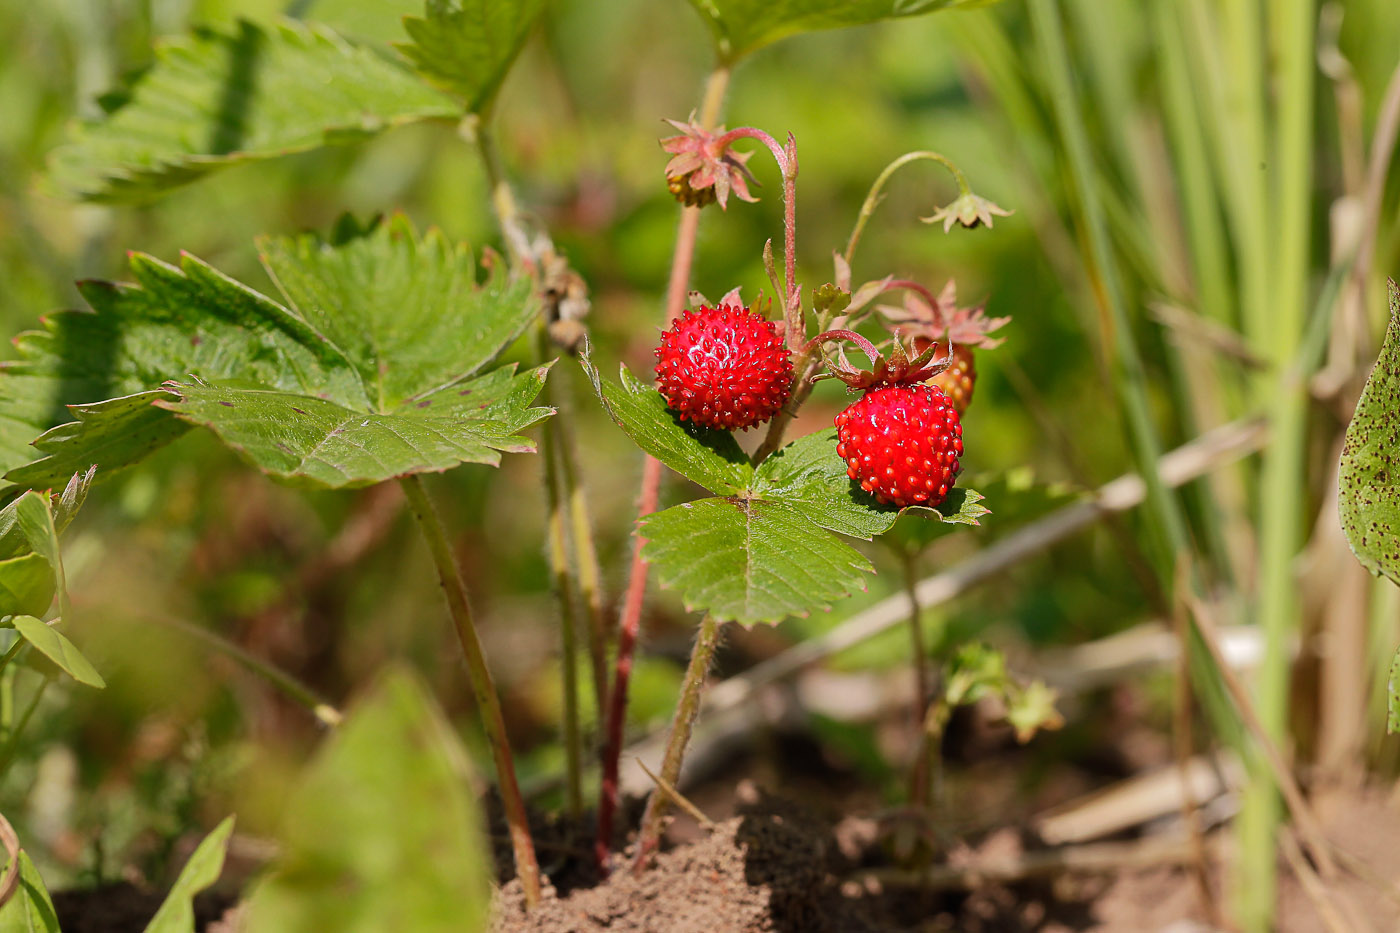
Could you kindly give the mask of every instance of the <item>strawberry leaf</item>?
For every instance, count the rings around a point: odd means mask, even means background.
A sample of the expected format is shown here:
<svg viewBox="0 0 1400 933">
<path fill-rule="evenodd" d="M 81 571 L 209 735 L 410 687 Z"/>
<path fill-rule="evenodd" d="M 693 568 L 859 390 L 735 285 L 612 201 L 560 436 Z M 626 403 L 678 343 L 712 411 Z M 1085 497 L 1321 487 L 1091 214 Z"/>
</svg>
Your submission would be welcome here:
<svg viewBox="0 0 1400 933">
<path fill-rule="evenodd" d="M 614 421 L 642 450 L 692 481 L 716 493 L 734 495 L 745 492 L 753 480 L 754 472 L 747 457 L 730 432 L 705 428 L 681 419 L 671 411 L 655 387 L 638 381 L 624 366 L 620 368 L 619 383 L 602 378 L 586 352 L 581 361 L 598 395 Z"/>
<path fill-rule="evenodd" d="M 205 29 L 158 46 L 155 64 L 136 81 L 125 104 L 95 121 L 79 124 L 50 161 L 51 184 L 70 197 L 101 202 L 140 201 L 226 166 L 367 138 L 399 125 L 426 120 L 455 120 L 462 111 L 451 99 L 421 83 L 411 72 L 372 50 L 356 46 L 330 30 L 288 21 L 267 28 L 244 20 L 229 32 Z"/>
<path fill-rule="evenodd" d="M 643 554 L 654 566 L 662 584 L 680 589 L 688 609 L 707 612 L 720 621 L 735 621 L 745 625 L 777 622 L 791 614 L 805 615 L 815 608 L 828 609 L 834 600 L 864 586 L 862 574 L 875 572 L 866 557 L 831 535 L 820 533 L 800 512 L 781 504 L 754 500 L 706 498 L 668 509 L 643 519 L 642 534 L 647 539 Z"/>
<path fill-rule="evenodd" d="M 294 484 L 333 488 L 361 486 L 416 472 L 447 470 L 465 462 L 498 465 L 501 452 L 533 453 L 534 443 L 516 433 L 552 414 L 552 409 L 528 407 L 543 387 L 547 366 L 514 377 L 512 365 L 475 380 L 468 380 L 382 413 L 297 394 L 231 384 L 168 385 L 174 396 L 154 403 L 192 424 L 207 426 L 254 467 Z"/>
<path fill-rule="evenodd" d="M 1358 560 L 1373 574 L 1384 575 L 1400 586 L 1400 288 L 1394 280 L 1389 281 L 1390 322 L 1379 357 L 1362 393 L 1346 435 L 1339 468 L 1339 514 L 1347 539 Z"/>
<path fill-rule="evenodd" d="M 106 683 L 90 662 L 75 645 L 54 627 L 30 615 L 22 614 L 14 616 L 13 623 L 18 633 L 39 652 L 80 683 L 100 689 L 105 688 Z"/>
<path fill-rule="evenodd" d="M 720 59 L 732 62 L 763 46 L 788 36 L 804 32 L 867 24 L 885 19 L 908 17 L 950 8 L 978 5 L 989 0 L 691 0 L 692 5 L 710 27 Z"/>
<path fill-rule="evenodd" d="M 105 477 L 176 438 L 190 424 L 208 426 L 264 471 L 295 483 L 335 487 L 361 485 L 412 472 L 447 469 L 461 462 L 499 463 L 499 452 L 534 449 L 518 432 L 551 412 L 530 406 L 546 376 L 544 368 L 520 375 L 487 368 L 539 312 L 539 303 L 527 282 L 510 281 L 496 263 L 480 286 L 470 253 L 431 232 L 420 239 L 405 221 L 395 219 L 333 246 L 312 238 L 264 241 L 263 259 L 288 301 L 283 306 L 185 255 L 179 269 L 138 254 L 131 261 L 137 284 L 88 283 L 81 289 L 95 313 L 63 312 L 49 317 L 46 331 L 21 336 L 20 359 L 0 371 L 0 440 L 35 435 L 54 422 L 54 411 L 76 403 L 77 420 L 47 431 L 35 444 L 46 457 L 27 465 L 28 449 L 0 446 L 11 482 L 44 486 L 93 463 Z"/>
<path fill-rule="evenodd" d="M 497 91 L 522 47 L 543 5 L 543 0 L 427 0 L 426 17 L 404 17 L 403 24 L 412 42 L 394 44 L 399 52 L 413 64 L 428 82 L 459 97 L 471 113 L 482 113 L 489 109 Z"/>
</svg>

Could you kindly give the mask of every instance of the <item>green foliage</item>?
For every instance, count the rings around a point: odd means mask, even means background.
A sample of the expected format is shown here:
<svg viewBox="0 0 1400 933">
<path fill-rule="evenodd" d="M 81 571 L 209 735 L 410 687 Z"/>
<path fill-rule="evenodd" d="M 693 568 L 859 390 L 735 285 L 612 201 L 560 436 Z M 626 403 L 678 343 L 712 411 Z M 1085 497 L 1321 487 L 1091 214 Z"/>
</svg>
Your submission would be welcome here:
<svg viewBox="0 0 1400 933">
<path fill-rule="evenodd" d="M 20 496 L 15 503 L 17 525 L 28 540 L 35 553 L 43 557 L 51 568 L 60 605 L 60 614 L 67 617 L 67 587 L 58 538 L 48 497 L 31 491 Z"/>
<path fill-rule="evenodd" d="M 1015 730 L 1019 742 L 1027 742 L 1040 730 L 1054 730 L 1063 726 L 1063 719 L 1054 706 L 1058 693 L 1039 680 L 1021 683 L 1008 672 L 1004 653 L 981 642 L 971 642 L 960 647 L 947 665 L 938 714 L 940 728 L 946 724 L 953 708 L 977 703 L 984 699 L 998 699 L 1005 711 L 1005 717 Z"/>
<path fill-rule="evenodd" d="M 52 602 L 56 587 L 55 576 L 50 563 L 40 554 L 31 553 L 0 561 L 0 615 L 39 614 L 46 612 Z"/>
<path fill-rule="evenodd" d="M 469 933 L 485 930 L 489 905 L 491 868 L 470 786 L 470 771 L 464 751 L 419 680 L 400 670 L 383 675 L 323 746 L 287 802 L 285 821 L 279 837 L 283 852 L 272 874 L 256 886 L 249 899 L 247 927 L 265 933 L 368 933 L 383 930 L 413 930 L 422 933 Z"/>
<path fill-rule="evenodd" d="M 288 304 L 279 304 L 186 255 L 178 268 L 137 253 L 131 260 L 136 284 L 87 283 L 82 291 L 96 313 L 65 312 L 49 316 L 46 331 L 21 336 L 20 357 L 0 374 L 0 420 L 14 439 L 43 428 L 59 404 L 108 399 L 72 409 L 80 420 L 51 429 L 34 443 L 46 457 L 11 471 L 6 478 L 25 485 L 48 485 L 74 467 L 95 463 L 105 477 L 180 436 L 187 423 L 208 426 L 255 465 L 273 475 L 302 484 L 335 487 L 361 485 L 424 470 L 445 470 L 462 462 L 499 463 L 499 451 L 533 450 L 518 433 L 550 412 L 530 406 L 546 376 L 542 368 L 513 377 L 511 368 L 482 373 L 538 313 L 539 304 L 527 282 L 510 279 L 494 261 L 480 286 L 470 254 L 433 231 L 420 239 L 405 219 L 397 218 L 334 246 L 311 237 L 263 242 L 263 257 Z M 0 450 L 10 467 L 27 459 L 26 448 Z"/>
<path fill-rule="evenodd" d="M 195 933 L 194 896 L 216 882 L 222 872 L 226 850 L 234 825 L 234 816 L 229 816 L 204 838 L 190 857 L 155 916 L 146 928 L 145 933 Z"/>
<path fill-rule="evenodd" d="M 21 850 L 19 855 L 20 871 L 19 885 L 11 899 L 0 910 L 0 933 L 61 933 L 54 907 L 41 876 L 27 853 Z"/>
<path fill-rule="evenodd" d="M 1339 511 L 1342 525 L 1354 554 L 1371 573 L 1384 575 L 1400 586 L 1400 286 L 1392 279 L 1388 282 L 1391 319 L 1379 357 L 1367 382 L 1346 433 L 1339 471 Z"/>
<path fill-rule="evenodd" d="M 543 0 L 427 0 L 426 17 L 404 17 L 403 24 L 412 42 L 395 44 L 399 51 L 414 65 L 427 81 L 461 98 L 469 112 L 482 113 L 488 111 L 498 89 L 523 45 L 543 5 Z"/>
<path fill-rule="evenodd" d="M 862 573 L 874 572 L 868 560 L 852 547 L 819 529 L 868 540 L 889 530 L 901 513 L 897 508 L 880 505 L 847 477 L 845 463 L 836 455 L 835 429 L 816 432 L 785 446 L 755 469 L 730 432 L 700 428 L 669 411 L 659 393 L 621 368 L 619 383 L 604 380 L 586 356 L 583 364 L 602 402 L 615 422 L 642 450 L 721 497 L 690 502 L 652 515 L 643 521 L 644 555 L 664 585 L 677 587 L 689 609 L 704 611 L 721 620 L 753 625 L 829 607 L 834 600 L 864 586 Z M 988 511 L 975 491 L 959 489 L 936 509 L 909 510 L 943 522 L 974 525 Z"/>
<path fill-rule="evenodd" d="M 692 5 L 711 29 L 721 58 L 732 61 L 781 38 L 803 32 L 867 24 L 886 19 L 914 16 L 947 8 L 978 5 L 989 0 L 691 0 Z"/>
<path fill-rule="evenodd" d="M 398 125 L 430 119 L 454 119 L 461 111 L 451 100 L 423 84 L 404 68 L 369 49 L 360 48 L 327 29 L 288 21 L 267 28 L 244 20 L 230 32 L 202 29 L 189 37 L 172 40 L 159 47 L 155 64 L 121 95 L 123 100 L 99 119 L 76 126 L 68 143 L 54 153 L 51 163 L 51 182 L 68 197 L 118 203 L 144 199 L 228 165 L 366 138 Z"/>
<path fill-rule="evenodd" d="M 17 632 L 32 646 L 66 673 L 82 684 L 100 689 L 105 688 L 106 683 L 87 658 L 64 636 L 51 625 L 29 615 L 17 615 L 12 620 Z"/>
</svg>

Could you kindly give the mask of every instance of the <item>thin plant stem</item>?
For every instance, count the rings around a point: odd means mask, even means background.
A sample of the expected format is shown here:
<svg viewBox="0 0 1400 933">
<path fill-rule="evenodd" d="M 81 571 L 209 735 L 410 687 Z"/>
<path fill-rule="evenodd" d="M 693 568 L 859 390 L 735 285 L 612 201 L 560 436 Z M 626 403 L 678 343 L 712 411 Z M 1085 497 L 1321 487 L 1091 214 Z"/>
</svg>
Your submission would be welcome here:
<svg viewBox="0 0 1400 933">
<path fill-rule="evenodd" d="M 922 790 L 927 781 L 927 757 L 917 753 L 922 746 L 920 739 L 923 716 L 926 705 L 930 700 L 928 670 L 927 647 L 921 622 L 921 608 L 917 593 L 916 551 L 906 547 L 901 554 L 903 581 L 909 605 L 909 627 L 911 639 L 911 657 L 914 675 L 914 701 L 912 705 L 911 726 L 913 738 L 912 746 L 916 751 L 911 781 L 910 798 L 916 805 L 926 803 Z"/>
<path fill-rule="evenodd" d="M 7 774 L 19 746 L 20 738 L 29 723 L 52 679 L 45 675 L 13 728 L 6 737 L 5 743 L 0 749 L 0 775 Z"/>
<path fill-rule="evenodd" d="M 506 821 L 510 832 L 516 871 L 521 882 L 527 908 L 538 904 L 541 894 L 540 873 L 523 798 L 519 789 L 501 705 L 476 630 L 466 587 L 449 541 L 420 477 L 415 473 L 399 480 L 422 532 L 438 574 L 453 624 L 467 664 L 469 679 L 493 753 Z"/>
<path fill-rule="evenodd" d="M 1222 924 L 1219 907 L 1210 882 L 1205 839 L 1198 806 L 1190 781 L 1190 762 L 1193 754 L 1192 703 L 1190 684 L 1190 639 L 1187 594 L 1189 583 L 1189 558 L 1183 554 L 1178 558 L 1171 617 L 1178 647 L 1173 686 L 1173 746 L 1182 790 L 1181 813 L 1193 850 L 1193 873 L 1201 908 L 1211 926 L 1219 928 Z"/>
<path fill-rule="evenodd" d="M 720 623 L 707 613 L 701 622 L 693 648 L 663 756 L 660 777 L 672 787 L 678 787 L 685 749 L 689 742 L 694 722 L 699 712 L 703 689 L 718 641 Z M 641 825 L 633 871 L 640 872 L 649 865 L 659 845 L 670 797 L 658 787 L 649 795 Z"/>
<path fill-rule="evenodd" d="M 844 251 L 843 258 L 848 266 L 852 263 L 855 251 L 868 221 L 884 198 L 883 189 L 893 175 L 903 166 L 916 161 L 928 160 L 937 162 L 951 173 L 958 187 L 959 197 L 972 192 L 964 174 L 951 160 L 939 153 L 932 151 L 914 151 L 902 155 L 887 165 L 874 181 L 862 205 Z"/>
<path fill-rule="evenodd" d="M 637 527 L 622 612 L 620 616 L 613 682 L 607 698 L 602 749 L 602 772 L 594 849 L 598 871 L 607 874 L 614 818 L 618 803 L 620 761 L 622 752 L 630 679 L 647 585 L 648 567 L 641 555 L 645 542 Z M 700 207 L 686 206 L 682 210 L 666 294 L 665 320 L 669 322 L 682 314 L 689 288 L 690 275 L 699 227 Z M 730 77 L 729 65 L 720 63 L 707 78 L 699 119 L 702 127 L 711 129 L 718 123 Z M 648 455 L 644 460 L 637 506 L 638 523 L 657 509 L 663 464 Z"/>
<path fill-rule="evenodd" d="M 548 560 L 560 610 L 561 660 L 563 679 L 563 740 L 566 762 L 565 798 L 570 818 L 577 824 L 582 818 L 582 754 L 577 667 L 577 617 L 568 550 L 567 497 L 563 487 L 559 432 L 555 417 L 545 421 L 543 451 L 547 509 Z M 538 336 L 542 352 L 548 335 L 541 327 Z"/>
<path fill-rule="evenodd" d="M 339 726 L 343 719 L 341 711 L 322 697 L 316 691 L 288 673 L 258 658 L 236 644 L 210 630 L 178 620 L 151 617 L 151 621 L 201 641 L 218 652 L 229 657 L 249 670 L 263 678 L 289 698 L 305 708 L 322 724 L 329 727 Z"/>
<path fill-rule="evenodd" d="M 551 397 L 558 412 L 552 420 L 560 434 L 559 457 L 564 488 L 568 496 L 569 536 L 576 568 L 576 581 L 586 617 L 590 664 L 595 697 L 595 707 L 600 717 L 606 705 L 607 691 L 607 634 L 603 622 L 601 572 L 594 540 L 588 497 L 579 477 L 580 471 L 577 459 L 577 441 L 573 434 L 571 397 L 569 391 L 558 391 Z"/>
</svg>

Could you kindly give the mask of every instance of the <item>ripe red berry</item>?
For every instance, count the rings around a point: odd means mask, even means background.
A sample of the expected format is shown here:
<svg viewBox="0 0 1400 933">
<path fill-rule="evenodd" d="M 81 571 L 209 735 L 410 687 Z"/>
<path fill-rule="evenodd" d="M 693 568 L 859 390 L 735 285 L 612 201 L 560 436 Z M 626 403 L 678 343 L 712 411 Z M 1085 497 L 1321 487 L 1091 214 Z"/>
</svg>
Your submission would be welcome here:
<svg viewBox="0 0 1400 933">
<path fill-rule="evenodd" d="M 664 334 L 655 352 L 658 362 L 655 369 L 661 394 L 682 420 L 691 420 L 703 426 L 728 429 L 746 429 L 769 420 L 788 399 L 794 366 L 774 323 L 744 307 L 727 305 L 716 308 L 702 307 L 697 311 L 686 311 Z"/>
<path fill-rule="evenodd" d="M 916 505 L 935 507 L 946 498 L 961 468 L 959 460 L 963 450 L 960 420 L 952 401 L 938 388 L 923 384 L 893 384 L 870 389 L 863 397 L 836 416 L 838 439 L 837 453 L 848 463 L 848 475 L 882 503 L 891 503 L 901 508 Z"/>
</svg>

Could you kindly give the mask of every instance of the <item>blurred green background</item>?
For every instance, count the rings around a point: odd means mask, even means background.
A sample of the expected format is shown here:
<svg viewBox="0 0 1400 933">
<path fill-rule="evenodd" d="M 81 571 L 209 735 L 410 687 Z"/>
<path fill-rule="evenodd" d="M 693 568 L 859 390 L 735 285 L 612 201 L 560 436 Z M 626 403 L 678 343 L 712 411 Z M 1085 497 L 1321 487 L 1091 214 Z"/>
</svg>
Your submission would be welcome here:
<svg viewBox="0 0 1400 933">
<path fill-rule="evenodd" d="M 309 494 L 276 486 L 197 431 L 144 465 L 99 489 L 65 541 L 74 606 L 72 636 L 108 679 L 107 691 L 51 690 L 0 799 L 55 888 L 118 878 L 161 884 L 181 838 L 236 810 L 241 834 L 269 831 L 292 774 L 319 737 L 311 718 L 256 678 L 164 622 L 209 627 L 341 702 L 389 659 L 407 659 L 427 676 L 473 749 L 480 749 L 465 678 L 426 555 L 393 490 Z M 938 288 L 955 276 L 963 303 L 986 300 L 989 315 L 1014 315 L 1001 350 L 979 357 L 978 399 L 965 421 L 968 475 L 1030 465 L 1037 479 L 1092 487 L 1132 469 L 1108 372 L 1105 326 L 1083 273 L 1074 197 L 1021 2 L 789 39 L 746 59 L 735 72 L 725 122 L 794 133 L 800 146 L 798 280 L 813 287 L 832 278 L 831 250 L 842 248 L 869 184 L 884 165 L 908 149 L 938 149 L 962 166 L 977 192 L 1016 212 L 991 229 L 943 231 L 917 221 L 955 194 L 946 176 L 927 164 L 900 172 L 860 246 L 855 281 L 895 274 Z M 364 144 L 227 169 L 141 208 L 76 205 L 44 194 L 42 168 L 72 119 L 96 113 L 95 98 L 150 64 L 152 41 L 202 25 L 278 15 L 278 2 L 0 0 L 0 328 L 17 334 L 52 309 L 76 306 L 75 278 L 122 278 L 127 249 L 170 259 L 184 249 L 255 288 L 271 289 L 251 243 L 256 234 L 328 229 L 339 214 L 399 212 L 479 246 L 498 243 L 476 155 L 448 126 L 411 126 Z M 496 106 L 503 160 L 524 206 L 544 224 L 590 286 L 597 355 L 645 370 L 656 338 L 677 217 L 656 140 L 695 106 L 712 58 L 707 33 L 684 0 L 553 0 Z M 1076 67 L 1087 83 L 1110 71 L 1129 80 L 1093 83 L 1085 104 L 1114 239 L 1125 267 L 1154 402 L 1168 447 L 1190 437 L 1192 415 L 1174 377 L 1165 334 L 1144 309 L 1170 291 L 1155 254 L 1184 251 L 1179 217 L 1163 228 L 1149 221 L 1152 198 L 1178 197 L 1164 154 L 1152 21 L 1130 0 L 1075 0 L 1066 4 Z M 527 782 L 559 770 L 556 628 L 543 552 L 540 465 L 517 455 L 496 471 L 465 469 L 431 480 L 463 560 Z M 1014 568 L 1002 580 L 924 618 L 935 645 L 983 636 L 1021 652 L 1103 636 L 1143 621 L 1157 611 L 1120 539 L 1101 526 Z M 693 286 L 713 298 L 738 285 L 748 297 L 766 285 L 759 250 L 781 231 L 781 181 L 765 153 L 752 160 L 762 202 L 705 214 Z M 640 455 L 583 396 L 576 412 L 610 602 L 623 586 Z M 1362 101 L 1357 129 L 1367 139 L 1399 51 L 1400 7 L 1391 0 L 1348 0 L 1337 40 Z M 667 722 L 694 620 L 665 592 L 652 600 L 631 716 L 638 730 Z M 1341 195 L 1350 124 L 1325 80 L 1317 96 L 1309 284 L 1326 273 L 1328 207 Z M 895 560 L 870 545 L 881 575 L 834 612 L 731 638 L 722 663 L 727 671 L 821 630 L 901 586 Z M 397 16 L 417 4 L 320 0 L 309 14 L 354 36 L 400 38 Z M 979 548 L 1025 519 L 993 502 L 985 527 L 940 541 L 920 565 L 929 572 Z M 1400 270 L 1399 186 L 1390 184 L 1371 279 L 1370 324 L 1380 329 L 1379 272 Z M 907 663 L 907 634 L 898 630 L 849 652 L 836 663 L 873 668 Z M 1327 443 L 1339 415 L 1320 407 L 1322 430 L 1301 497 L 1309 521 L 1322 501 Z M 1044 741 L 1048 759 L 1094 744 L 1088 716 Z M 821 386 L 805 423 L 819 425 L 842 404 L 840 386 Z M 1149 178 L 1148 197 L 1138 200 L 1136 171 Z M 669 501 L 693 494 L 673 480 Z M 1003 88 L 1027 88 L 1019 104 Z"/>
</svg>

